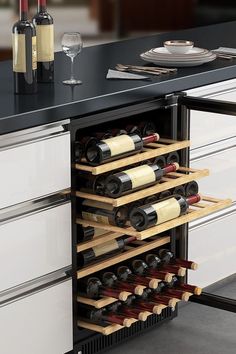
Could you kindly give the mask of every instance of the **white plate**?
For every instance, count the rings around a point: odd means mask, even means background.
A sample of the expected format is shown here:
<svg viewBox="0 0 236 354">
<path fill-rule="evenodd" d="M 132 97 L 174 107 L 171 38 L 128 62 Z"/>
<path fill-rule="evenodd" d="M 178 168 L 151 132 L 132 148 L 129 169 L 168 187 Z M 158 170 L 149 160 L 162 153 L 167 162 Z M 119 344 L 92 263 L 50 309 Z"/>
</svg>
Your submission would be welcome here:
<svg viewBox="0 0 236 354">
<path fill-rule="evenodd" d="M 182 60 L 200 60 L 206 58 L 207 58 L 213 55 L 213 53 L 209 51 L 203 54 L 199 55 L 179 55 L 178 56 L 174 55 L 168 56 L 170 55 L 161 55 L 157 54 L 152 50 L 149 51 L 144 54 L 151 55 L 157 59 L 177 60 Z"/>
<path fill-rule="evenodd" d="M 203 59 L 200 59 L 196 61 L 189 61 L 191 60 L 185 61 L 187 60 L 179 61 L 160 60 L 159 59 L 151 58 L 144 55 L 146 54 L 141 54 L 141 59 L 142 59 L 146 62 L 153 63 L 157 65 L 163 66 L 174 67 L 188 67 L 199 66 L 213 61 L 216 59 L 216 55 L 212 55 L 211 57 Z"/>
<path fill-rule="evenodd" d="M 175 57 L 179 57 L 179 56 L 183 57 L 195 55 L 202 55 L 209 52 L 207 49 L 206 49 L 195 47 L 191 49 L 185 54 L 177 54 L 171 53 L 164 47 L 157 47 L 159 48 L 155 48 L 151 49 L 151 51 L 159 55 L 165 55 Z"/>
<path fill-rule="evenodd" d="M 183 62 L 189 63 L 206 62 L 207 62 L 212 59 L 215 59 L 216 56 L 213 54 L 207 57 L 200 58 L 196 59 L 190 58 L 192 59 L 175 59 L 161 58 L 145 53 L 141 56 L 151 61 L 166 62 L 166 61 L 174 63 L 185 63 Z"/>
</svg>

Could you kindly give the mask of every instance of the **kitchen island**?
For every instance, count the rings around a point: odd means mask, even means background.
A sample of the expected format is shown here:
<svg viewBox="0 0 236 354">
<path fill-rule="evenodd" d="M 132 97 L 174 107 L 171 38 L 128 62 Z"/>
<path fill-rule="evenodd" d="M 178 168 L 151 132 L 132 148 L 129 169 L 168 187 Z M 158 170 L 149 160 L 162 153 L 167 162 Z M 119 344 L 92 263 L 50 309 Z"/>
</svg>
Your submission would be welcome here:
<svg viewBox="0 0 236 354">
<path fill-rule="evenodd" d="M 40 84 L 38 95 L 26 96 L 14 96 L 13 89 L 12 62 L 0 62 L 0 196 L 0 267 L 5 270 L 0 273 L 0 353 L 11 354 L 17 351 L 26 354 L 58 354 L 70 352 L 88 354 L 96 353 L 124 340 L 128 337 L 178 315 L 167 308 L 161 317 L 152 317 L 144 327 L 138 325 L 118 337 L 115 332 L 109 340 L 85 328 L 77 330 L 77 281 L 85 271 L 77 271 L 77 254 L 81 248 L 77 247 L 76 204 L 77 173 L 75 169 L 75 141 L 87 131 L 90 135 L 98 129 L 124 122 L 124 118 L 133 122 L 149 119 L 155 123 L 168 144 L 172 142 L 175 147 L 181 142 L 180 163 L 187 175 L 189 164 L 196 169 L 212 167 L 213 172 L 208 181 L 200 183 L 202 193 L 212 192 L 218 198 L 236 197 L 234 183 L 236 177 L 235 152 L 236 126 L 235 122 L 236 82 L 236 60 L 218 59 L 212 63 L 198 67 L 179 69 L 177 74 L 154 77 L 148 82 L 143 81 L 105 80 L 107 70 L 118 64 L 144 64 L 138 55 L 150 48 L 160 46 L 166 39 L 188 39 L 194 41 L 197 46 L 212 49 L 220 46 L 236 47 L 236 39 L 231 35 L 235 32 L 236 22 L 147 37 L 87 48 L 82 53 L 76 65 L 76 74 L 83 81 L 83 85 L 73 88 L 62 85 L 62 81 L 69 76 L 69 59 L 62 53 L 56 53 L 55 85 Z M 236 259 L 233 235 L 221 238 L 227 228 L 235 229 L 235 204 L 225 209 L 190 224 L 182 225 L 169 231 L 171 238 L 170 246 L 173 252 L 178 252 L 178 257 L 191 257 L 199 263 L 200 271 L 189 277 L 190 281 L 204 287 L 232 274 L 236 267 L 235 262 L 225 262 L 224 251 L 232 261 Z M 201 106 L 199 112 L 190 110 L 196 103 Z M 183 99 L 189 95 L 197 98 L 196 102 Z M 192 139 L 192 148 L 190 152 L 188 140 Z M 88 274 L 93 272 L 90 266 Z"/>
</svg>

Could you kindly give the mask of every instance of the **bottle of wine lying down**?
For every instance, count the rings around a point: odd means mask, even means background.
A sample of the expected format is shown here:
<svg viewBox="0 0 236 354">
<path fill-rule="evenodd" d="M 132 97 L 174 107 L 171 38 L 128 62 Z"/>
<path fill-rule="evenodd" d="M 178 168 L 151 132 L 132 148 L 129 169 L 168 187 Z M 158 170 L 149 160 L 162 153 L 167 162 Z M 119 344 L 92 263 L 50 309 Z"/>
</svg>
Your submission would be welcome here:
<svg viewBox="0 0 236 354">
<path fill-rule="evenodd" d="M 101 280 L 103 285 L 108 287 L 110 288 L 114 288 L 121 291 L 125 291 L 130 292 L 136 295 L 142 295 L 144 290 L 144 287 L 139 284 L 139 285 L 134 284 L 118 280 L 118 279 L 114 273 L 110 272 L 104 272 L 101 276 Z"/>
<path fill-rule="evenodd" d="M 174 172 L 178 170 L 179 166 L 177 163 L 174 163 L 161 168 L 157 164 L 151 165 L 144 165 L 140 166 L 130 169 L 108 176 L 105 183 L 105 193 L 110 197 L 116 198 L 128 193 L 134 191 L 138 190 L 146 186 L 149 186 L 159 182 L 163 176 L 171 172 Z"/>
<path fill-rule="evenodd" d="M 192 261 L 179 259 L 175 258 L 173 253 L 170 250 L 166 249 L 159 249 L 158 252 L 158 254 L 162 263 L 164 264 L 171 265 L 177 265 L 192 270 L 196 270 L 198 267 L 197 263 L 196 263 Z"/>
<path fill-rule="evenodd" d="M 186 269 L 180 266 L 176 265 L 171 265 L 164 263 L 162 263 L 161 259 L 155 254 L 150 253 L 145 256 L 145 260 L 148 266 L 152 269 L 161 271 L 166 272 L 168 272 L 172 274 L 177 275 L 182 277 L 186 275 Z"/>
<path fill-rule="evenodd" d="M 134 154 L 141 151 L 144 145 L 154 142 L 159 141 L 159 134 L 155 133 L 148 136 L 142 138 L 142 137 L 136 134 L 122 135 L 99 141 L 98 142 L 94 140 L 87 144 L 85 155 L 87 161 L 92 165 L 97 165 L 111 161 L 116 159 Z"/>
<path fill-rule="evenodd" d="M 179 195 L 175 195 L 170 197 L 169 198 L 152 205 L 148 205 L 140 207 L 133 209 L 130 215 L 130 221 L 132 226 L 138 231 L 142 231 L 147 229 L 151 227 L 168 221 L 176 218 L 184 214 L 188 211 L 189 206 L 198 202 L 202 199 L 199 194 L 193 196 L 185 198 L 185 197 Z"/>
<path fill-rule="evenodd" d="M 85 227 L 81 225 L 77 224 L 77 239 L 78 243 L 89 241 L 105 234 L 109 232 L 108 231 L 92 227 L 88 226 L 89 227 Z"/>
</svg>

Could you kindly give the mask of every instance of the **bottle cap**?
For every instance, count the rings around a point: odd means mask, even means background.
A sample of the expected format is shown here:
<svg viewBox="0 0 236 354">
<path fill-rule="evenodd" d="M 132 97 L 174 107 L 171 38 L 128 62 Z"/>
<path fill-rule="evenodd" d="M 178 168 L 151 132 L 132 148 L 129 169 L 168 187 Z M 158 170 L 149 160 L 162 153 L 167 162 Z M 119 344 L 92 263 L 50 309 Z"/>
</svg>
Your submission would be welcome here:
<svg viewBox="0 0 236 354">
<path fill-rule="evenodd" d="M 122 301 L 126 301 L 128 298 L 130 294 L 129 292 L 123 291 L 121 292 L 120 292 L 119 296 L 119 300 Z"/>
<path fill-rule="evenodd" d="M 125 320 L 124 318 L 123 325 L 123 326 L 129 328 L 133 323 L 134 322 L 132 318 L 128 319 L 127 317 Z"/>
<path fill-rule="evenodd" d="M 186 302 L 189 300 L 190 294 L 191 293 L 185 292 L 182 294 L 182 300 Z"/>
<path fill-rule="evenodd" d="M 148 317 L 148 313 L 146 312 L 140 312 L 138 316 L 138 319 L 141 321 L 146 321 Z"/>
<path fill-rule="evenodd" d="M 151 279 L 149 283 L 149 288 L 154 289 L 156 289 L 158 287 L 158 283 L 159 283 L 158 279 Z"/>
<path fill-rule="evenodd" d="M 191 266 L 191 270 L 197 270 L 198 268 L 198 264 L 194 262 L 192 262 Z"/>
<path fill-rule="evenodd" d="M 144 290 L 145 287 L 140 285 L 137 285 L 134 290 L 135 295 L 137 295 L 141 296 L 143 294 Z"/>
<path fill-rule="evenodd" d="M 182 267 L 179 267 L 178 272 L 178 276 L 183 277 L 186 275 L 186 268 Z"/>
<path fill-rule="evenodd" d="M 164 280 L 168 283 L 170 283 L 171 282 L 174 275 L 175 274 L 169 273 L 168 272 L 165 276 L 165 279 Z"/>
<path fill-rule="evenodd" d="M 202 289 L 198 287 L 196 287 L 194 291 L 194 294 L 198 296 L 200 296 L 202 292 Z"/>
</svg>

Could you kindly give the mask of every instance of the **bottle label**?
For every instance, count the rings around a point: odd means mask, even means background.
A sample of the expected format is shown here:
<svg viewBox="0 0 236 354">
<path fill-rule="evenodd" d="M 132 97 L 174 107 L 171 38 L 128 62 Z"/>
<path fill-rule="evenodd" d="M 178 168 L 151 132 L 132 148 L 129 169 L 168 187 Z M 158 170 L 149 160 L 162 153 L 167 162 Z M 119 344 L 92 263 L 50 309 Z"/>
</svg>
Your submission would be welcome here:
<svg viewBox="0 0 236 354">
<path fill-rule="evenodd" d="M 123 135 L 115 137 L 109 139 L 103 140 L 101 141 L 103 142 L 109 147 L 111 155 L 111 157 L 131 151 L 135 150 L 135 144 L 132 138 L 133 137 L 131 137 L 127 135 Z"/>
<path fill-rule="evenodd" d="M 25 35 L 23 34 L 19 34 L 13 33 L 12 41 L 13 43 L 13 71 L 16 72 L 22 73 L 26 73 L 26 50 Z"/>
<path fill-rule="evenodd" d="M 50 25 L 38 25 L 36 26 L 37 40 L 37 57 L 38 62 L 49 62 L 54 60 L 54 25 L 52 24 Z"/>
<path fill-rule="evenodd" d="M 32 69 L 35 70 L 37 69 L 37 43 L 36 36 L 35 36 L 33 37 L 32 38 Z"/>
<path fill-rule="evenodd" d="M 157 203 L 151 206 L 156 210 L 158 217 L 156 225 L 166 222 L 166 221 L 174 219 L 180 216 L 181 210 L 180 205 L 176 199 L 174 198 L 170 198 L 170 199 Z"/>
<path fill-rule="evenodd" d="M 153 168 L 147 165 L 144 165 L 122 172 L 128 175 L 132 183 L 132 189 L 139 187 L 146 184 L 152 183 L 156 181 L 156 176 L 154 171 Z"/>
<path fill-rule="evenodd" d="M 102 245 L 100 245 L 93 247 L 93 250 L 96 257 L 98 257 L 105 254 L 113 251 L 118 250 L 118 244 L 116 240 L 112 240 L 108 242 L 107 242 Z"/>
<path fill-rule="evenodd" d="M 83 210 L 82 215 L 83 219 L 85 220 L 94 221 L 100 223 L 107 224 L 105 225 L 110 225 L 109 220 L 110 219 L 106 216 L 94 214 L 88 212 L 84 212 Z"/>
</svg>

